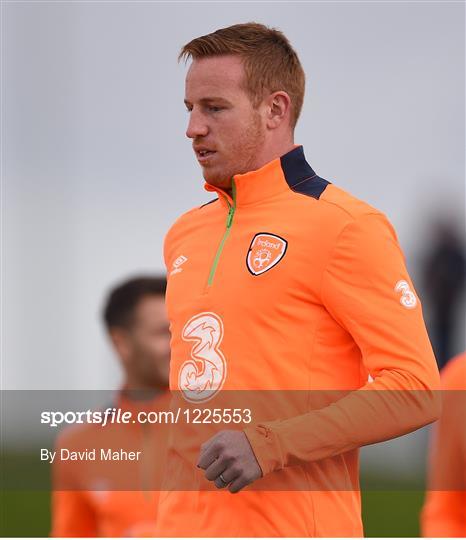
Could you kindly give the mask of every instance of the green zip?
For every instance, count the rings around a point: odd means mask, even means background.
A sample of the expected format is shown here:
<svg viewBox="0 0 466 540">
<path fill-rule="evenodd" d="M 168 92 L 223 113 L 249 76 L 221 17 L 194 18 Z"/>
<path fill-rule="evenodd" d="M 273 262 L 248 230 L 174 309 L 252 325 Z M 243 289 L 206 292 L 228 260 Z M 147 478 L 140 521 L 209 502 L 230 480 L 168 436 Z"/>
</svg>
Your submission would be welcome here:
<svg viewBox="0 0 466 540">
<path fill-rule="evenodd" d="M 235 184 L 233 179 L 232 182 L 232 191 L 233 205 L 231 205 L 227 198 L 227 203 L 229 207 L 229 211 L 227 216 L 226 225 L 226 229 L 224 233 L 216 253 L 209 275 L 207 285 L 210 286 L 212 285 L 213 281 L 220 258 L 225 244 L 230 232 L 236 208 L 236 189 Z"/>
</svg>

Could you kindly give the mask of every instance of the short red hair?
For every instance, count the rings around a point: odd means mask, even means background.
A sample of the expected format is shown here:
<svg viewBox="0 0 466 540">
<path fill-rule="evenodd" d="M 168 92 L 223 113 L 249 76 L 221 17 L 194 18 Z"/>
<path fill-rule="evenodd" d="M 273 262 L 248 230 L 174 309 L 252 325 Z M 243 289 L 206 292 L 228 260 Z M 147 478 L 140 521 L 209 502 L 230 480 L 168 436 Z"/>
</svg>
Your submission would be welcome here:
<svg viewBox="0 0 466 540">
<path fill-rule="evenodd" d="M 295 128 L 303 104 L 305 88 L 305 75 L 298 57 L 285 35 L 280 31 L 255 22 L 250 22 L 231 26 L 217 30 L 212 33 L 194 39 L 182 47 L 178 60 L 191 58 L 195 59 L 207 57 L 233 54 L 242 57 L 245 73 L 245 89 L 250 96 L 253 106 L 257 107 L 264 98 L 267 92 L 285 91 L 290 97 L 291 103 L 291 128 Z"/>
</svg>

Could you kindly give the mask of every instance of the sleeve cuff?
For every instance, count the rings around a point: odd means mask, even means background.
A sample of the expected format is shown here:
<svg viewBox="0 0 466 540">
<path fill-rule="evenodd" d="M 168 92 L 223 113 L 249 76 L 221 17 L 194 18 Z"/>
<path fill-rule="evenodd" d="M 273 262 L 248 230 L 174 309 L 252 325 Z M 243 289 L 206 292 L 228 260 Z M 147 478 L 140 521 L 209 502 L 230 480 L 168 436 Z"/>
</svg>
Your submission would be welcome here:
<svg viewBox="0 0 466 540">
<path fill-rule="evenodd" d="M 279 439 L 277 435 L 271 428 L 270 424 L 257 424 L 259 425 L 246 428 L 244 432 L 250 444 L 264 476 L 269 473 L 285 468 L 284 458 Z"/>
</svg>

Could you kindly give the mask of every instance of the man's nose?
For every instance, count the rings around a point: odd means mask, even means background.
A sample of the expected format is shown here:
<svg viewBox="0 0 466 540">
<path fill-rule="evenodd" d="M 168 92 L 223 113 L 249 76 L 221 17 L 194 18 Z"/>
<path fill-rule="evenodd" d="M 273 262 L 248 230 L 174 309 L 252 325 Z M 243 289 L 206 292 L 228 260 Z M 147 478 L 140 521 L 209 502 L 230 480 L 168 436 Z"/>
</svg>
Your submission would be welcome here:
<svg viewBox="0 0 466 540">
<path fill-rule="evenodd" d="M 189 138 L 194 139 L 198 137 L 202 137 L 208 135 L 208 127 L 203 117 L 199 112 L 191 111 L 188 126 L 186 132 L 186 136 Z"/>
</svg>

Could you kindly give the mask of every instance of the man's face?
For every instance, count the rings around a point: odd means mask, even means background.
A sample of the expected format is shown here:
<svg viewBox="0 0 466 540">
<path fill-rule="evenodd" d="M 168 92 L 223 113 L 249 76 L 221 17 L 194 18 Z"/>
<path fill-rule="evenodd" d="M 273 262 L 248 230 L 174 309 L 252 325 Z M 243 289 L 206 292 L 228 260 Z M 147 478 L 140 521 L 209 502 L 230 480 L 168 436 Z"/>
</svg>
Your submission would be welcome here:
<svg viewBox="0 0 466 540">
<path fill-rule="evenodd" d="M 169 328 L 163 295 L 152 295 L 142 298 L 135 308 L 133 322 L 130 328 L 125 331 L 125 353 L 122 359 L 126 370 L 130 376 L 130 380 L 135 381 L 139 387 L 168 387 L 170 351 L 170 339 Z"/>
<path fill-rule="evenodd" d="M 186 135 L 193 140 L 193 146 L 197 158 L 203 170 L 204 179 L 210 184 L 226 189 L 231 188 L 231 176 L 257 169 L 256 158 L 265 142 L 265 124 L 261 107 L 254 109 L 248 95 L 243 87 L 244 70 L 241 58 L 234 55 L 225 55 L 194 60 L 186 76 L 185 103 L 190 114 Z"/>
</svg>

